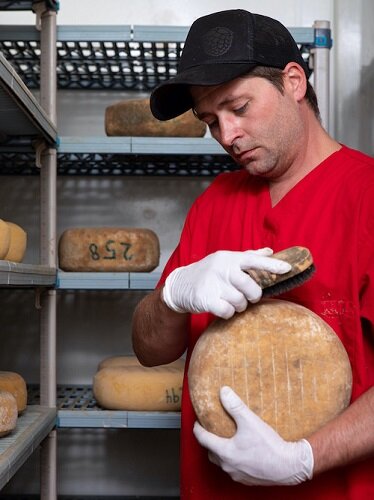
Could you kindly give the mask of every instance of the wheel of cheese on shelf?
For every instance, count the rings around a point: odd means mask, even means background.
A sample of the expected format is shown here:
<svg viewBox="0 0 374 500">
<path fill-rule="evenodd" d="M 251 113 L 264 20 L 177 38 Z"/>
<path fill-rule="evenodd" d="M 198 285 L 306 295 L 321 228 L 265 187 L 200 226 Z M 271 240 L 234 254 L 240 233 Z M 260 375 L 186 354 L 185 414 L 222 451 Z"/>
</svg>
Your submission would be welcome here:
<svg viewBox="0 0 374 500">
<path fill-rule="evenodd" d="M 16 224 L 11 222 L 6 222 L 10 230 L 10 242 L 8 251 L 4 257 L 4 260 L 6 260 L 18 263 L 22 262 L 26 251 L 27 241 L 27 233 L 23 229 L 23 228 Z"/>
<path fill-rule="evenodd" d="M 15 397 L 11 393 L 6 391 L 0 390 L 0 438 L 8 434 L 15 429 L 17 422 L 18 414 L 17 407 L 17 403 Z"/>
<path fill-rule="evenodd" d="M 23 377 L 16 372 L 6 371 L 0 371 L 0 390 L 10 392 L 14 397 L 16 399 L 18 411 L 20 413 L 26 409 L 27 403 L 27 388 L 26 383 Z"/>
<path fill-rule="evenodd" d="M 159 121 L 153 116 L 151 112 L 148 98 L 119 101 L 106 108 L 105 115 L 105 131 L 108 136 L 148 136 L 171 137 L 203 137 L 206 131 L 206 124 L 197 119 L 191 110 L 175 118 L 165 121 Z"/>
<path fill-rule="evenodd" d="M 11 233 L 10 229 L 8 225 L 4 220 L 0 219 L 0 260 L 3 260 L 7 253 L 8 253 L 10 244 Z"/>
<path fill-rule="evenodd" d="M 179 411 L 181 406 L 182 387 L 184 368 L 179 366 L 167 365 L 148 367 L 133 365 L 126 366 L 115 366 L 103 368 L 95 374 L 93 382 L 93 393 L 98 404 L 104 408 L 112 410 L 141 411 Z"/>
<path fill-rule="evenodd" d="M 283 300 L 269 299 L 248 307 L 245 312 L 234 315 L 230 320 L 215 320 L 199 338 L 192 353 L 188 373 L 189 389 L 193 406 L 199 421 L 208 430 L 220 436 L 231 437 L 236 431 L 235 423 L 222 407 L 219 397 L 219 389 L 225 385 L 230 386 L 242 399 L 246 405 L 272 427 L 285 439 L 291 441 L 306 437 L 344 410 L 350 402 L 352 382 L 351 366 L 343 345 L 331 327 L 318 316 L 305 307 Z"/>
<path fill-rule="evenodd" d="M 125 366 L 142 366 L 137 357 L 133 355 L 120 355 L 118 356 L 114 356 L 108 357 L 104 359 L 99 363 L 98 367 L 98 371 L 104 368 L 110 367 Z M 168 364 L 168 366 L 174 366 L 178 368 L 184 369 L 185 363 L 184 359 L 180 358 L 180 359 Z"/>
<path fill-rule="evenodd" d="M 62 270 L 81 272 L 89 271 L 104 272 L 149 272 L 159 265 L 160 249 L 158 237 L 152 230 L 143 228 L 125 228 L 107 227 L 93 228 L 73 228 L 65 230 L 60 238 L 58 251 L 59 255 L 59 265 Z"/>
</svg>

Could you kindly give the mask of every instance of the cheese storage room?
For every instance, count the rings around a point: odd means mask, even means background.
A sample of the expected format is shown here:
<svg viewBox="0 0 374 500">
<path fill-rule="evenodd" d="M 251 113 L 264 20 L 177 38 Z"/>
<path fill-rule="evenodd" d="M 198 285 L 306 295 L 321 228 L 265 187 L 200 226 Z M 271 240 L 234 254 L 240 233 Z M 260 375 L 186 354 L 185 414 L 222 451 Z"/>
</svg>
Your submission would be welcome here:
<svg viewBox="0 0 374 500">
<path fill-rule="evenodd" d="M 158 499 L 225 500 L 277 498 L 367 500 L 374 498 L 374 481 L 369 473 L 374 452 L 373 391 L 374 374 L 373 213 L 371 191 L 374 196 L 374 3 L 370 0 L 262 0 L 138 0 L 0 0 L 0 500 Z"/>
</svg>

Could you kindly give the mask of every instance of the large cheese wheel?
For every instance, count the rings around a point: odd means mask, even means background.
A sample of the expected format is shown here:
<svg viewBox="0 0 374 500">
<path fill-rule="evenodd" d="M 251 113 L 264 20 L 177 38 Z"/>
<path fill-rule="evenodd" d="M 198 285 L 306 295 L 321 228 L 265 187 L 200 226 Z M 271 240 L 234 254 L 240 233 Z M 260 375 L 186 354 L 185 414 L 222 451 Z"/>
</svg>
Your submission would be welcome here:
<svg viewBox="0 0 374 500">
<path fill-rule="evenodd" d="M 149 98 L 121 101 L 116 103 L 106 108 L 105 117 L 105 131 L 108 136 L 150 136 L 183 137 L 200 137 L 204 136 L 206 129 L 206 125 L 195 117 L 191 110 L 173 119 L 166 121 L 160 121 L 154 118 L 150 110 Z"/>
<path fill-rule="evenodd" d="M 151 229 L 137 228 L 117 228 L 103 227 L 101 228 L 74 228 L 65 230 L 59 239 L 59 262 L 60 268 L 66 271 L 71 271 L 134 272 L 147 272 L 152 270 L 159 264 L 160 250 L 158 236 Z"/>
<path fill-rule="evenodd" d="M 0 220 L 0 257 L 1 261 L 5 257 L 9 250 L 11 234 L 10 229 L 7 223 L 1 219 Z"/>
<path fill-rule="evenodd" d="M 15 397 L 10 393 L 6 391 L 0 390 L 0 437 L 4 436 L 10 433 L 16 426 L 18 414 L 17 407 L 17 403 Z"/>
<path fill-rule="evenodd" d="M 133 356 L 125 355 L 120 355 L 118 356 L 112 356 L 104 359 L 100 362 L 98 366 L 98 370 L 108 367 L 125 366 L 142 366 L 137 357 L 132 355 Z M 184 369 L 185 362 L 182 358 L 168 364 L 168 366 L 174 366 L 178 368 Z"/>
<path fill-rule="evenodd" d="M 6 391 L 11 393 L 15 397 L 17 404 L 18 412 L 21 413 L 26 408 L 27 404 L 27 388 L 26 383 L 22 376 L 17 373 L 9 371 L 0 371 L 0 390 Z"/>
<path fill-rule="evenodd" d="M 119 366 L 103 368 L 96 373 L 93 382 L 93 391 L 96 401 L 104 408 L 114 410 L 141 411 L 179 411 L 181 406 L 181 399 L 184 368 L 167 365 L 152 367 L 134 366 Z"/>
<path fill-rule="evenodd" d="M 10 243 L 8 251 L 4 257 L 4 260 L 21 263 L 23 259 L 26 251 L 27 241 L 27 235 L 25 231 L 20 226 L 16 224 L 11 222 L 6 222 L 10 230 Z"/>
<path fill-rule="evenodd" d="M 198 340 L 193 351 L 188 372 L 189 387 L 192 403 L 199 421 L 206 429 L 220 436 L 229 437 L 235 433 L 235 423 L 224 410 L 219 399 L 219 388 L 225 385 L 231 386 L 251 409 L 278 432 L 284 439 L 292 441 L 307 436 L 340 413 L 350 403 L 352 376 L 348 356 L 340 340 L 331 328 L 321 318 L 305 307 L 287 301 L 267 299 L 249 307 L 245 312 L 236 315 L 229 320 L 217 320 L 211 324 Z"/>
</svg>

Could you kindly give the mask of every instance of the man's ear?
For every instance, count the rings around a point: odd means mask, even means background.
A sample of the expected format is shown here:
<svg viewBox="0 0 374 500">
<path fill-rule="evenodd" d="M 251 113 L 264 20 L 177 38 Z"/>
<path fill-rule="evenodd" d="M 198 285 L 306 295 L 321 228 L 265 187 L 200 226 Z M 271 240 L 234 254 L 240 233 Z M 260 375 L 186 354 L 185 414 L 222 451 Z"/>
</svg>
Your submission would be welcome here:
<svg viewBox="0 0 374 500">
<path fill-rule="evenodd" d="M 307 79 L 305 73 L 303 69 L 300 65 L 295 62 L 289 62 L 285 67 L 283 71 L 284 77 L 284 84 L 290 93 L 291 92 L 297 102 L 299 102 L 305 97 L 307 86 Z"/>
</svg>

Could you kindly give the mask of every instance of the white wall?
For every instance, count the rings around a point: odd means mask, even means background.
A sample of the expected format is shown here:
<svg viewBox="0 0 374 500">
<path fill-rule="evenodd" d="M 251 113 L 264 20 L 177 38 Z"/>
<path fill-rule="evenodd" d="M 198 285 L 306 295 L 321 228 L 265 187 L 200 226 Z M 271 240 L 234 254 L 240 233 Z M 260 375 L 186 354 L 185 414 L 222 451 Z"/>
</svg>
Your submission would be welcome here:
<svg viewBox="0 0 374 500">
<path fill-rule="evenodd" d="M 146 24 L 189 25 L 195 18 L 213 11 L 231 8 L 244 8 L 277 18 L 288 26 L 309 26 L 316 20 L 331 20 L 335 47 L 331 51 L 332 134 L 339 140 L 373 154 L 374 33 L 372 26 L 374 3 L 370 0 L 318 0 L 307 2 L 300 0 L 227 1 L 221 0 L 137 0 L 61 0 L 58 24 Z M 178 436 L 176 431 L 59 431 L 59 494 L 114 495 L 158 495 L 165 497 L 178 494 Z M 178 240 L 183 220 L 191 202 L 210 182 L 202 179 L 81 178 L 58 178 L 58 235 L 67 227 L 82 225 L 120 225 L 149 227 L 158 233 L 161 244 L 161 268 Z M 118 292 L 65 292 L 58 295 L 58 360 L 57 375 L 59 383 L 91 383 L 98 362 L 104 357 L 121 352 L 131 352 L 130 332 L 131 314 L 142 293 Z M 29 382 L 37 382 L 39 357 L 38 314 L 33 305 L 33 295 L 31 291 L 18 292 L 0 291 L 3 306 L 0 310 L 0 344 L 7 347 L 0 350 L 0 369 L 20 371 Z M 115 101 L 128 97 L 128 93 L 65 91 L 58 96 L 58 127 L 60 135 L 104 135 L 104 108 Z M 0 178 L 0 218 L 14 220 L 26 228 L 30 237 L 26 262 L 38 262 L 38 179 L 31 178 Z M 18 492 L 36 492 L 38 487 L 37 473 L 38 462 L 34 456 L 3 491 Z M 34 14 L 19 12 L 0 12 L 0 24 L 34 24 Z"/>
</svg>

